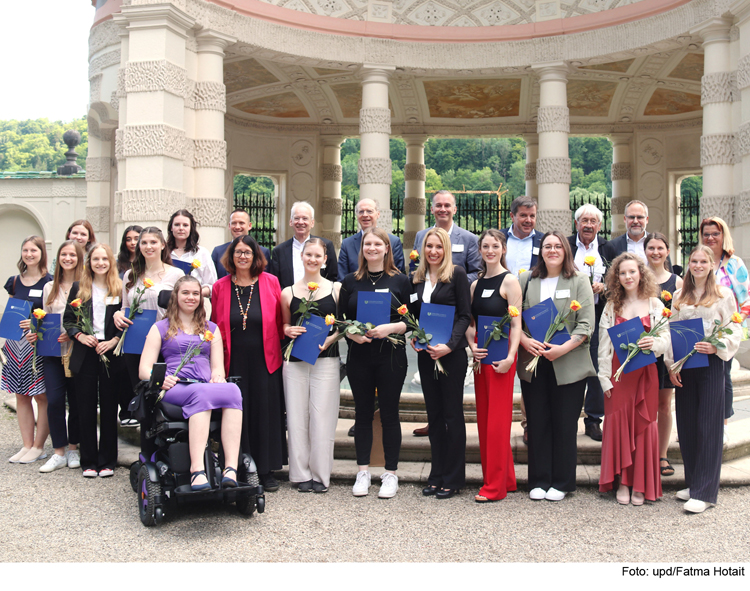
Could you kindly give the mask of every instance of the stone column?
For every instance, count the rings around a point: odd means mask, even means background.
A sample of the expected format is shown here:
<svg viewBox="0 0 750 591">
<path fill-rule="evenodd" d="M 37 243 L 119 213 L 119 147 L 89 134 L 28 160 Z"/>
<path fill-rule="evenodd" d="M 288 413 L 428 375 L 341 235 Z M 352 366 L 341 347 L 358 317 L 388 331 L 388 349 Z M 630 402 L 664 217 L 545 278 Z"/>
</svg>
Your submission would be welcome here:
<svg viewBox="0 0 750 591">
<path fill-rule="evenodd" d="M 342 200 L 341 195 L 342 173 L 340 150 L 344 138 L 337 136 L 320 136 L 322 159 L 321 170 L 322 186 L 320 208 L 318 216 L 321 229 L 312 232 L 332 241 L 335 247 L 339 249 L 342 241 L 341 231 Z"/>
<path fill-rule="evenodd" d="M 225 178 L 227 145 L 224 136 L 224 116 L 226 109 L 226 89 L 223 83 L 223 69 L 224 49 L 237 40 L 210 29 L 203 29 L 196 34 L 197 48 L 197 78 L 191 104 L 195 112 L 195 137 L 192 155 L 194 174 L 194 196 L 190 204 L 191 211 L 201 225 L 201 239 L 204 244 L 219 244 L 224 240 L 228 208 L 225 196 Z"/>
<path fill-rule="evenodd" d="M 702 36 L 704 51 L 704 74 L 702 78 L 703 133 L 701 139 L 701 165 L 703 169 L 703 194 L 701 200 L 701 218 L 714 215 L 724 219 L 730 226 L 734 226 L 734 190 L 733 175 L 734 153 L 734 136 L 732 124 L 731 84 L 729 34 L 731 19 L 713 18 L 691 32 Z"/>
<path fill-rule="evenodd" d="M 404 170 L 405 186 L 405 195 L 403 207 L 404 215 L 404 229 L 403 240 L 404 248 L 407 252 L 416 247 L 414 243 L 417 232 L 425 228 L 426 201 L 425 192 L 426 170 L 424 162 L 424 146 L 427 136 L 423 135 L 408 135 L 403 137 L 406 143 L 406 161 Z"/>
<path fill-rule="evenodd" d="M 388 94 L 390 77 L 396 66 L 374 65 L 365 64 L 361 69 L 363 91 L 362 96 L 362 107 L 360 111 L 360 158 L 358 164 L 358 179 L 360 187 L 360 199 L 369 198 L 378 203 L 381 213 L 377 224 L 390 232 L 392 228 L 392 218 L 390 206 L 390 188 L 392 181 L 392 175 L 389 142 L 391 130 L 391 117 Z"/>
<path fill-rule="evenodd" d="M 187 205 L 183 179 L 183 163 L 189 159 L 189 149 L 184 126 L 184 112 L 187 82 L 185 63 L 187 33 L 195 26 L 195 20 L 173 5 L 159 5 L 125 6 L 115 20 L 128 31 L 127 51 L 123 51 L 124 68 L 122 97 L 120 104 L 121 125 L 116 135 L 116 154 L 120 167 L 118 172 L 119 184 L 116 196 L 117 218 L 122 220 L 118 232 L 127 224 L 156 225 L 164 229 L 171 213 Z"/>
<path fill-rule="evenodd" d="M 525 185 L 525 195 L 538 201 L 537 168 L 537 161 L 539 154 L 539 135 L 535 133 L 533 134 L 524 134 L 523 137 L 526 143 Z"/>
<path fill-rule="evenodd" d="M 110 235 L 110 186 L 112 175 L 113 160 L 111 156 L 112 146 L 112 130 L 100 128 L 98 124 L 94 125 L 89 121 L 88 138 L 88 152 L 85 165 L 87 194 L 86 205 L 86 219 L 91 222 L 98 241 L 110 244 L 119 244 L 119 236 Z"/>
<path fill-rule="evenodd" d="M 537 226 L 541 232 L 558 230 L 567 235 L 571 232 L 571 215 L 569 201 L 569 187 L 571 180 L 571 162 L 568 155 L 569 113 L 566 93 L 568 69 L 563 62 L 551 62 L 531 66 L 536 71 L 540 82 L 540 105 L 538 111 L 537 129 L 539 138 L 538 155 L 536 162 L 536 180 L 538 187 L 538 201 Z"/>
<path fill-rule="evenodd" d="M 628 202 L 632 200 L 632 188 L 631 181 L 632 177 L 631 148 L 632 134 L 613 134 L 608 137 L 613 145 L 613 156 L 611 172 L 612 187 L 611 210 L 611 239 L 621 235 L 626 231 L 624 221 L 624 209 Z"/>
<path fill-rule="evenodd" d="M 737 65 L 736 80 L 741 108 L 739 126 L 737 132 L 737 157 L 741 164 L 741 185 L 737 188 L 739 192 L 735 213 L 734 225 L 737 229 L 733 235 L 735 246 L 738 250 L 738 255 L 745 260 L 750 256 L 750 5 L 743 1 L 734 5 L 738 8 L 734 12 L 737 16 L 736 24 L 739 30 L 739 57 Z"/>
</svg>

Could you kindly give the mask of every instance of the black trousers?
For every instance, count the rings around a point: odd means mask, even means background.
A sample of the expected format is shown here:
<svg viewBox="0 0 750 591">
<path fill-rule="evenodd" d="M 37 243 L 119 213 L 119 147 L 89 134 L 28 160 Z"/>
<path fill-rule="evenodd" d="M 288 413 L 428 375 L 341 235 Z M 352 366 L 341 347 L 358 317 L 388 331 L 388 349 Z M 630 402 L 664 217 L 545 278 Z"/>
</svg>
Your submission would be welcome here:
<svg viewBox="0 0 750 591">
<path fill-rule="evenodd" d="M 461 348 L 439 358 L 447 374 L 440 373 L 435 378 L 435 363 L 426 351 L 419 351 L 418 356 L 418 365 L 428 418 L 431 453 L 431 469 L 427 484 L 448 489 L 459 489 L 465 487 L 465 464 L 466 430 L 463 408 L 463 388 L 468 362 L 465 348 Z"/>
<path fill-rule="evenodd" d="M 78 408 L 73 379 L 65 377 L 64 368 L 60 357 L 43 357 L 45 382 L 48 405 L 47 411 L 49 426 L 52 442 L 54 448 L 62 448 L 70 444 L 78 444 L 80 439 Z M 66 396 L 69 407 L 68 417 L 66 423 Z"/>
<path fill-rule="evenodd" d="M 542 357 L 538 364 L 536 374 L 523 393 L 527 416 L 529 445 L 528 480 L 528 489 L 540 488 L 547 490 L 551 487 L 563 492 L 570 492 L 576 489 L 577 438 L 578 422 L 582 406 L 586 381 L 585 379 L 566 385 L 558 385 L 551 362 Z"/>
<path fill-rule="evenodd" d="M 386 470 L 397 471 L 402 436 L 398 409 L 400 397 L 407 371 L 407 361 L 404 346 L 393 346 L 385 341 L 375 341 L 371 343 L 357 344 L 350 341 L 347 360 L 347 372 L 355 404 L 355 446 L 358 465 L 369 465 L 373 439 L 372 424 L 375 408 L 376 390 L 383 434 L 383 444 Z"/>
<path fill-rule="evenodd" d="M 725 363 L 716 354 L 708 355 L 709 367 L 686 369 L 681 371 L 682 388 L 676 388 L 675 399 L 675 408 L 680 449 L 683 457 L 686 483 L 691 492 L 689 497 L 709 503 L 716 503 L 718 494 L 722 459 L 724 418 L 725 408 L 725 386 L 724 381 Z"/>
<path fill-rule="evenodd" d="M 587 415 L 583 418 L 585 426 L 594 425 L 600 425 L 604 414 L 604 394 L 597 376 L 586 378 L 586 391 L 584 403 L 584 411 Z M 599 368 L 598 359 L 599 333 L 599 321 L 601 314 L 600 310 L 596 317 L 595 328 L 590 340 L 590 354 L 594 368 L 597 373 Z"/>
<path fill-rule="evenodd" d="M 77 400 L 80 426 L 80 442 L 81 468 L 99 470 L 107 468 L 115 469 L 117 460 L 117 412 L 118 402 L 113 377 L 109 376 L 94 348 L 86 347 L 86 354 L 80 369 L 73 377 Z M 97 444 L 97 403 L 99 408 L 99 439 Z"/>
</svg>

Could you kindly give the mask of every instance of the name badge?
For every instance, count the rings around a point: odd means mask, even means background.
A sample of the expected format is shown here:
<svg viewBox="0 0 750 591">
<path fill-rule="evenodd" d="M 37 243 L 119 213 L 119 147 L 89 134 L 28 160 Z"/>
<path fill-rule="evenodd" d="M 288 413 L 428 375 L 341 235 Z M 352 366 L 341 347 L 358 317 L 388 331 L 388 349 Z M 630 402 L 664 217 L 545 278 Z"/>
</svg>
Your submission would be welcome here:
<svg viewBox="0 0 750 591">
<path fill-rule="evenodd" d="M 389 293 L 389 289 L 387 288 L 383 288 L 385 289 L 375 289 L 375 293 Z"/>
<path fill-rule="evenodd" d="M 452 244 L 452 252 L 456 253 L 460 252 L 464 252 L 465 245 L 463 244 Z"/>
<path fill-rule="evenodd" d="M 412 303 L 416 302 L 418 298 L 418 294 L 414 293 L 410 294 L 410 303 Z"/>
<path fill-rule="evenodd" d="M 539 253 L 539 247 L 532 247 L 532 254 L 534 255 L 538 255 Z"/>
<path fill-rule="evenodd" d="M 43 289 L 33 289 L 29 290 L 29 297 L 42 297 L 43 293 Z"/>
<path fill-rule="evenodd" d="M 570 291 L 571 290 L 568 289 L 564 290 L 556 290 L 555 295 L 555 299 L 565 299 L 570 297 Z"/>
<path fill-rule="evenodd" d="M 492 296 L 492 294 L 496 291 L 493 289 L 483 289 L 481 297 L 484 298 L 488 298 Z"/>
<path fill-rule="evenodd" d="M 105 301 L 105 305 L 109 306 L 110 305 L 117 305 L 120 303 L 120 299 L 119 295 L 114 297 L 107 297 Z"/>
</svg>

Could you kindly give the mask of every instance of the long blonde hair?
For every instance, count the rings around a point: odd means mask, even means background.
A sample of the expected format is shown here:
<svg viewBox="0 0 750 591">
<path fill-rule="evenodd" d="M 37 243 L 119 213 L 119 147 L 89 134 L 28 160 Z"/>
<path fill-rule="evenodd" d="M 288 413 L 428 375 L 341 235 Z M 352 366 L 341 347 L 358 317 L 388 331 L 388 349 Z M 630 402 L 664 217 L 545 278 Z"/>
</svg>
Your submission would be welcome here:
<svg viewBox="0 0 750 591">
<path fill-rule="evenodd" d="M 414 274 L 413 281 L 414 284 L 421 283 L 425 281 L 429 268 L 429 264 L 425 255 L 425 247 L 427 240 L 430 236 L 437 236 L 442 244 L 444 253 L 442 262 L 440 264 L 437 271 L 437 281 L 444 283 L 448 283 L 452 280 L 454 269 L 452 261 L 451 245 L 450 238 L 447 232 L 441 228 L 434 227 L 427 231 L 421 245 L 421 251 L 422 255 L 417 269 Z"/>
<path fill-rule="evenodd" d="M 119 279 L 115 258 L 110 246 L 104 243 L 97 243 L 92 245 L 86 256 L 86 260 L 79 283 L 78 297 L 84 302 L 90 300 L 92 296 L 92 289 L 94 274 L 91 265 L 92 254 L 98 249 L 104 250 L 109 260 L 110 266 L 106 276 L 107 292 L 104 297 L 117 297 L 121 295 L 122 287 L 122 281 Z"/>
<path fill-rule="evenodd" d="M 683 286 L 673 302 L 673 309 L 679 310 L 681 305 L 686 305 L 710 307 L 723 297 L 721 293 L 713 272 L 713 252 L 707 245 L 698 245 L 691 252 L 688 261 L 690 261 L 695 254 L 701 252 L 707 256 L 711 266 L 711 272 L 709 272 L 706 279 L 705 288 L 700 300 L 697 300 L 696 291 L 696 285 L 688 263 L 688 268 L 683 279 Z"/>
<path fill-rule="evenodd" d="M 54 273 L 52 286 L 49 295 L 45 304 L 51 306 L 59 294 L 61 284 L 64 277 L 64 270 L 60 262 L 61 253 L 63 249 L 68 246 L 73 246 L 76 252 L 77 260 L 77 264 L 74 270 L 74 274 L 73 281 L 80 281 L 85 261 L 85 256 L 83 248 L 80 243 L 75 240 L 67 240 L 62 243 L 57 252 L 57 264 Z"/>
<path fill-rule="evenodd" d="M 204 301 L 204 297 L 202 292 L 201 285 L 198 279 L 189 275 L 185 275 L 176 281 L 166 311 L 166 316 L 169 325 L 164 340 L 174 338 L 180 329 L 187 334 L 194 334 L 208 329 Z M 179 315 L 178 295 L 180 287 L 186 282 L 194 282 L 198 284 L 200 295 L 199 304 L 193 314 L 193 325 L 190 331 L 186 330 L 182 325 Z"/>
</svg>

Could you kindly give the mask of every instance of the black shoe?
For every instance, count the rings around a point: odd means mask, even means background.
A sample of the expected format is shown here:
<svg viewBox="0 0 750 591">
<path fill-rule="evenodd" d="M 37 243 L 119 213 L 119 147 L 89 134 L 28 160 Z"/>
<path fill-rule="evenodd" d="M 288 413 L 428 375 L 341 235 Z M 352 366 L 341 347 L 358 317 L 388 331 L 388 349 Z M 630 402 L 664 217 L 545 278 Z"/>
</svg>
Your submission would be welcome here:
<svg viewBox="0 0 750 591">
<path fill-rule="evenodd" d="M 299 483 L 297 488 L 299 492 L 307 493 L 312 491 L 314 485 L 313 480 L 309 480 L 304 482 Z"/>
<path fill-rule="evenodd" d="M 355 433 L 355 425 L 352 425 L 350 429 L 348 431 L 348 436 L 350 437 L 354 437 Z"/>
<path fill-rule="evenodd" d="M 274 492 L 278 491 L 279 487 L 279 482 L 274 476 L 272 472 L 267 473 L 269 474 L 259 476 L 261 483 L 263 487 L 266 492 Z"/>
<path fill-rule="evenodd" d="M 328 487 L 323 484 L 323 483 L 316 481 L 312 481 L 313 492 L 316 493 L 324 493 L 328 492 Z"/>
<path fill-rule="evenodd" d="M 428 485 L 427 487 L 423 488 L 422 492 L 423 496 L 432 496 L 437 494 L 439 490 L 439 486 L 434 486 Z"/>
<path fill-rule="evenodd" d="M 602 442 L 602 432 L 600 426 L 597 424 L 588 424 L 585 429 L 585 435 L 589 437 L 593 440 L 598 442 Z"/>
<path fill-rule="evenodd" d="M 459 489 L 444 489 L 442 488 L 436 492 L 435 496 L 439 499 L 447 499 L 451 498 L 460 492 Z"/>
</svg>

